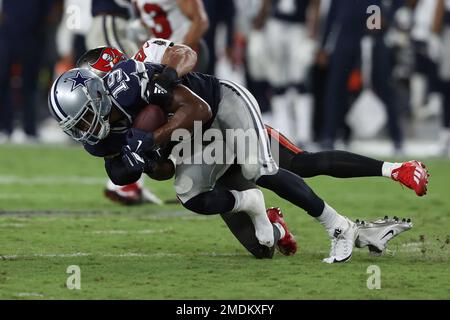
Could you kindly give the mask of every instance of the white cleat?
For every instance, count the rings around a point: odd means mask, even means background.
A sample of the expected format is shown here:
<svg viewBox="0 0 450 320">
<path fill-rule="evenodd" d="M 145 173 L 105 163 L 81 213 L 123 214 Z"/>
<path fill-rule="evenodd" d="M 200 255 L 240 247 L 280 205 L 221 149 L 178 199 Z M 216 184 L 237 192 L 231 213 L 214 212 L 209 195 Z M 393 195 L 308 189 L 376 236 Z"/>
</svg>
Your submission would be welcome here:
<svg viewBox="0 0 450 320">
<path fill-rule="evenodd" d="M 355 240 L 358 236 L 358 228 L 356 223 L 347 218 L 346 217 L 345 225 L 340 227 L 329 231 L 331 240 L 331 245 L 330 256 L 322 261 L 329 264 L 338 263 L 342 263 L 350 261 L 355 243 Z"/>
<path fill-rule="evenodd" d="M 359 231 L 359 235 L 355 242 L 356 247 L 361 248 L 368 247 L 372 255 L 379 256 L 386 250 L 388 242 L 400 234 L 411 229 L 413 225 L 410 219 L 402 219 L 401 221 L 396 217 L 390 220 L 387 216 L 383 219 L 372 222 L 356 221 Z"/>
</svg>

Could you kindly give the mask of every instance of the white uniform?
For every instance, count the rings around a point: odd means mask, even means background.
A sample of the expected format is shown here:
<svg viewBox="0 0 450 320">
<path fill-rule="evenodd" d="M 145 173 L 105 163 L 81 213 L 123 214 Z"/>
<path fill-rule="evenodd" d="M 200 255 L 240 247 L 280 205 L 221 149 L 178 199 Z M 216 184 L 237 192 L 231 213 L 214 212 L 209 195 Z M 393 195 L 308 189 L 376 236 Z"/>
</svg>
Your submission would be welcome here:
<svg viewBox="0 0 450 320">
<path fill-rule="evenodd" d="M 303 92 L 309 69 L 314 59 L 315 44 L 308 35 L 307 22 L 307 10 L 310 0 L 273 0 L 272 14 L 267 23 L 266 30 L 267 49 L 265 53 L 269 62 L 265 66 L 269 82 L 275 90 L 271 102 L 273 115 L 272 126 L 278 129 L 282 129 L 286 136 L 290 139 L 304 143 L 310 142 L 312 131 L 311 125 L 312 121 L 312 99 L 310 95 Z"/>
<path fill-rule="evenodd" d="M 190 29 L 191 21 L 183 14 L 178 5 L 176 0 L 134 0 L 141 15 L 141 18 L 145 25 L 149 27 L 155 37 L 167 39 L 177 43 L 183 43 L 186 35 Z"/>
<path fill-rule="evenodd" d="M 266 67 L 269 81 L 275 88 L 280 88 L 292 85 L 300 84 L 306 80 L 308 70 L 313 61 L 314 53 L 314 42 L 309 38 L 306 21 L 302 21 L 302 14 L 306 16 L 306 8 L 307 0 L 279 0 L 274 3 L 274 12 L 268 21 L 267 26 L 267 51 L 269 62 Z"/>
</svg>

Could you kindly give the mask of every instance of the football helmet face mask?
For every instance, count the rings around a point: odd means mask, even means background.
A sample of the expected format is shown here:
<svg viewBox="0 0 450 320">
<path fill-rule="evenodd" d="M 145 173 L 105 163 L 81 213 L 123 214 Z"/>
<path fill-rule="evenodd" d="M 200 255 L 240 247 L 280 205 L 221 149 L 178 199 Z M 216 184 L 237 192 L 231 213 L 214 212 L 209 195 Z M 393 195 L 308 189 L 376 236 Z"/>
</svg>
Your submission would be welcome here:
<svg viewBox="0 0 450 320">
<path fill-rule="evenodd" d="M 123 61 L 128 60 L 128 57 L 124 53 L 117 49 L 112 47 L 108 47 L 104 46 L 106 47 L 101 47 L 87 51 L 77 62 L 77 67 L 82 68 L 86 68 L 92 71 L 100 77 L 103 78 L 106 74 L 112 70 L 115 65 Z"/>
<path fill-rule="evenodd" d="M 52 115 L 59 123 L 60 128 L 75 140 L 87 144 L 94 145 L 108 136 L 110 131 L 109 116 L 111 112 L 112 104 L 106 90 L 102 79 L 90 70 L 77 68 L 69 71 L 63 74 L 55 81 L 49 94 L 49 109 Z"/>
</svg>

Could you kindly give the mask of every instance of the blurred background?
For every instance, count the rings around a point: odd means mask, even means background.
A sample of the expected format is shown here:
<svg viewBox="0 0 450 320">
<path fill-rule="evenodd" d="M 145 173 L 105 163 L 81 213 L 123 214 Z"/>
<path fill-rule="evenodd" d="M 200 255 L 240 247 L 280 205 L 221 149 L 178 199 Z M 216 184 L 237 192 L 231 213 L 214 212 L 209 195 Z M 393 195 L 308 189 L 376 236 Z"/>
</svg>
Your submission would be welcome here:
<svg viewBox="0 0 450 320">
<path fill-rule="evenodd" d="M 241 83 L 249 88 L 258 100 L 266 123 L 280 130 L 299 145 L 311 151 L 337 149 L 387 156 L 450 156 L 450 0 L 165 0 L 0 0 L 0 144 L 71 144 L 48 113 L 47 95 L 53 81 L 61 73 L 75 66 L 77 59 L 87 50 L 100 45 L 113 45 L 132 56 L 145 41 L 153 37 L 165 37 L 192 47 L 201 55 L 198 70 Z"/>
</svg>

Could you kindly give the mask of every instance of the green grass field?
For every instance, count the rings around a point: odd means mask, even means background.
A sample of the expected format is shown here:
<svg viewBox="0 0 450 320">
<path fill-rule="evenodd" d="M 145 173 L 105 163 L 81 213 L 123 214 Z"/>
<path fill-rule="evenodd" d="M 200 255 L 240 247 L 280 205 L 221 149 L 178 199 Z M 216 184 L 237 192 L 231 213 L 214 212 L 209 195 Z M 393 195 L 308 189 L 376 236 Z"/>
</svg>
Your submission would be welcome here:
<svg viewBox="0 0 450 320">
<path fill-rule="evenodd" d="M 419 198 L 412 192 L 386 179 L 378 178 L 347 180 L 340 180 L 324 177 L 308 180 L 315 191 L 342 213 L 352 218 L 372 219 L 390 215 L 413 218 L 414 229 L 391 241 L 388 254 L 380 258 L 371 257 L 365 250 L 356 250 L 351 263 L 340 265 L 326 265 L 321 262 L 330 249 L 327 235 L 319 224 L 300 210 L 280 200 L 271 193 L 266 193 L 267 206 L 282 206 L 291 231 L 297 236 L 300 247 L 295 257 L 284 257 L 278 254 L 273 260 L 261 261 L 254 259 L 237 242 L 219 217 L 207 217 L 191 214 L 178 205 L 137 207 L 129 208 L 116 205 L 103 198 L 104 176 L 103 161 L 91 158 L 77 147 L 24 147 L 0 146 L 0 299 L 290 299 L 450 299 L 450 193 L 450 162 L 442 160 L 427 160 L 432 175 L 428 197 Z M 81 270 L 81 290 L 70 290 L 66 287 L 67 267 L 77 265 Z M 377 265 L 381 270 L 381 290 L 368 290 L 366 283 L 368 278 L 367 267 Z M 156 194 L 167 200 L 174 199 L 171 183 L 150 183 Z"/>
</svg>

